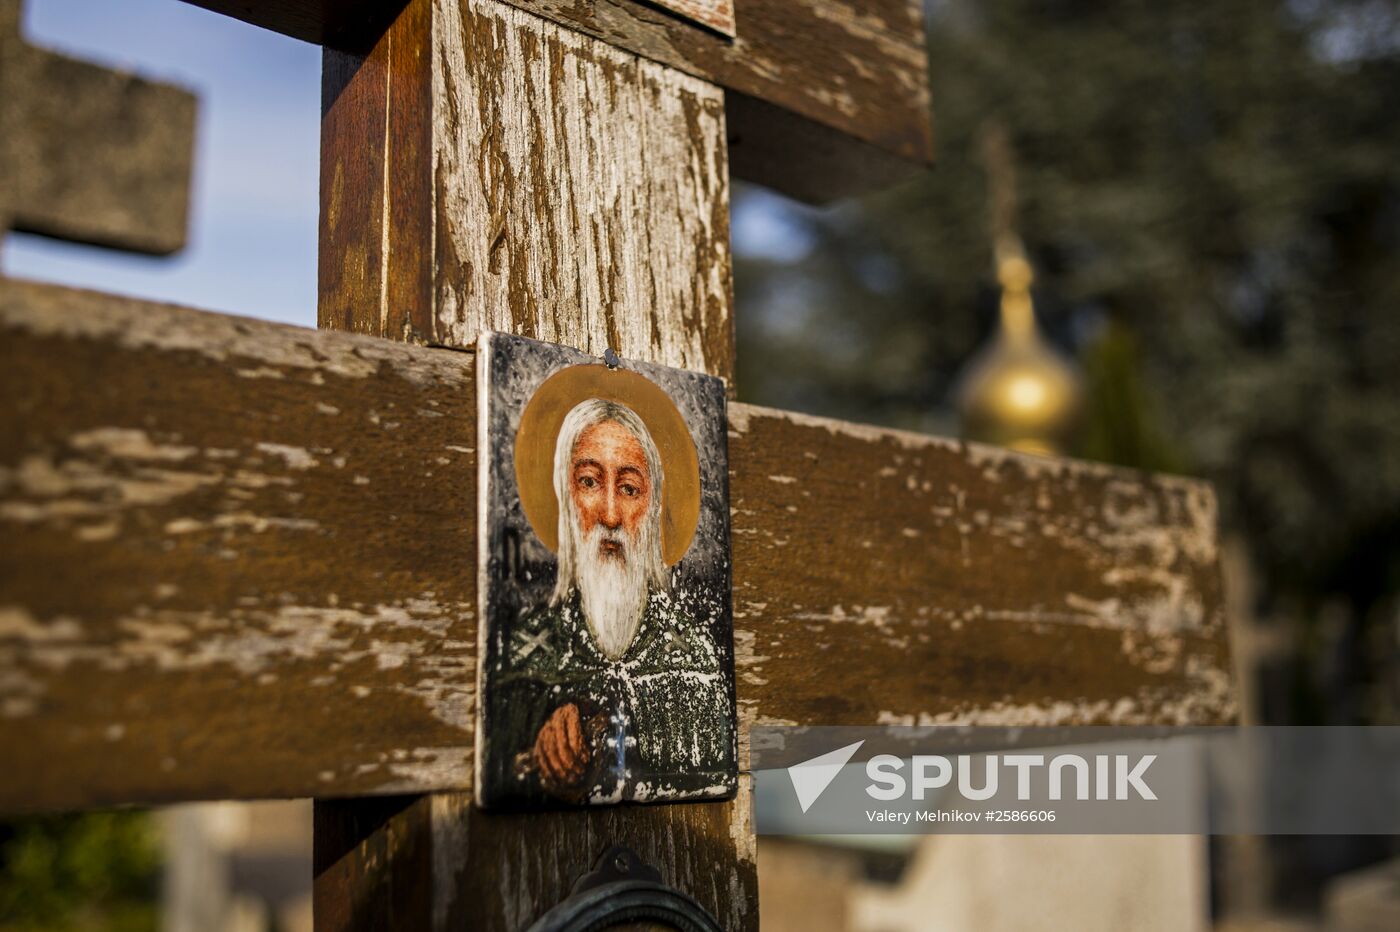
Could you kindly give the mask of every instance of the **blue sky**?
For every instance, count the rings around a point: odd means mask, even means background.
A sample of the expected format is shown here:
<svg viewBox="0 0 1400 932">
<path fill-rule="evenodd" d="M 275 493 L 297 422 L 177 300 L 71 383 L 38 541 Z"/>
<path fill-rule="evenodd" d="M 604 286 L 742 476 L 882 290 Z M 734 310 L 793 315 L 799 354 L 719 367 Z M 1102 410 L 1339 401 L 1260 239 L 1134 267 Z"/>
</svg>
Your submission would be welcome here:
<svg viewBox="0 0 1400 932">
<path fill-rule="evenodd" d="M 0 259 L 7 275 L 61 282 L 310 326 L 315 324 L 321 54 L 319 48 L 173 0 L 26 0 L 23 27 L 30 43 L 186 86 L 199 96 L 198 132 L 189 244 L 184 251 L 170 258 L 144 257 L 17 234 L 7 236 Z"/>
<path fill-rule="evenodd" d="M 19 234 L 9 234 L 0 253 L 0 266 L 8 275 L 63 283 L 308 326 L 315 326 L 321 54 L 319 48 L 174 0 L 26 0 L 23 27 L 30 43 L 191 88 L 199 97 L 198 132 L 188 248 L 173 257 L 153 258 Z M 739 252 L 785 262 L 801 258 L 813 245 L 803 223 L 804 209 L 776 195 L 753 188 L 735 200 L 732 227 L 734 247 Z"/>
</svg>

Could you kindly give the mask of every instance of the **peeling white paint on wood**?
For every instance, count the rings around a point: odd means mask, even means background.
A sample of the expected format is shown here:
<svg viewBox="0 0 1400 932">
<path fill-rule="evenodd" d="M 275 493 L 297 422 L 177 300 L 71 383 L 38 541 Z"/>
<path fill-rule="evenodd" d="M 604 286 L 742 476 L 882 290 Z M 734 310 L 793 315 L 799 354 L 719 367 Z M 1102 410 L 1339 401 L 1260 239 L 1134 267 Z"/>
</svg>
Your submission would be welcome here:
<svg viewBox="0 0 1400 932">
<path fill-rule="evenodd" d="M 114 723 L 126 727 L 121 740 L 103 752 L 138 755 L 123 765 L 155 786 L 194 788 L 213 777 L 173 735 L 193 734 L 167 696 L 207 703 L 213 686 L 243 679 L 287 707 L 288 723 L 324 712 L 326 725 L 364 714 L 368 744 L 349 778 L 325 746 L 300 780 L 333 769 L 331 788 L 359 791 L 445 773 L 426 766 L 395 776 L 381 752 L 469 744 L 474 696 L 475 591 L 459 562 L 473 551 L 473 388 L 471 356 L 99 297 L 59 288 L 0 284 L 0 327 L 10 354 L 10 445 L 0 457 L 0 527 L 12 543 L 5 557 L 46 573 L 31 554 L 72 546 L 92 587 L 8 588 L 0 602 L 0 713 L 7 728 L 101 740 Z M 1011 722 L 1082 716 L 1140 721 L 1222 721 L 1233 713 L 1214 560 L 1215 501 L 1206 485 L 1073 463 L 1027 470 L 1024 459 L 937 440 L 732 405 L 730 439 L 739 716 L 744 730 L 756 723 L 871 721 L 879 712 L 920 721 L 949 716 Z M 34 386 L 56 365 L 78 373 L 99 350 L 123 394 L 40 413 Z M 142 396 L 139 419 L 115 406 L 143 391 L 151 370 L 201 383 L 213 420 L 162 396 Z M 115 718 L 109 707 L 80 709 L 83 694 L 145 689 L 148 712 Z M 287 373 L 276 387 L 235 375 L 251 365 Z M 833 538 L 835 517 L 863 524 L 856 532 Z M 878 693 L 867 682 L 871 669 L 883 671 Z"/>
<path fill-rule="evenodd" d="M 319 461 L 306 449 L 292 445 L 261 442 L 256 444 L 256 449 L 279 458 L 290 468 L 296 470 L 306 470 L 319 465 Z"/>
<path fill-rule="evenodd" d="M 206 312 L 192 313 L 190 309 L 13 280 L 0 280 L 0 325 L 39 336 L 100 341 L 130 350 L 149 349 L 193 352 L 214 362 L 251 362 L 274 368 L 289 378 L 303 378 L 315 384 L 328 376 L 359 379 L 374 376 L 383 365 L 415 385 L 460 384 L 466 389 L 474 383 L 468 357 L 449 352 L 421 352 L 403 344 L 367 337 L 281 325 Z"/>
<path fill-rule="evenodd" d="M 194 447 L 153 443 L 145 431 L 140 429 L 116 427 L 105 427 L 74 434 L 70 439 L 71 445 L 78 450 L 89 451 L 99 451 L 114 457 L 141 460 L 164 460 L 178 462 L 185 460 L 197 452 Z"/>
<path fill-rule="evenodd" d="M 14 697 L 6 683 L 30 696 L 43 695 L 44 678 L 86 666 L 110 675 L 144 671 L 163 673 L 196 672 L 222 666 L 249 677 L 276 672 L 289 664 L 307 664 L 334 672 L 364 661 L 383 671 L 411 667 L 415 676 L 396 676 L 389 688 L 420 700 L 436 719 L 460 731 L 468 743 L 473 729 L 475 645 L 464 641 L 444 642 L 450 619 L 472 618 L 475 610 L 469 605 L 442 604 L 429 599 L 416 599 L 403 603 L 365 607 L 283 606 L 197 612 L 141 607 L 131 615 L 102 623 L 100 636 L 88 640 L 83 623 L 73 618 L 36 619 L 23 606 L 0 607 L 0 701 Z"/>
<path fill-rule="evenodd" d="M 436 278 L 436 339 L 451 345 L 470 345 L 482 329 L 510 332 L 578 348 L 599 356 L 610 346 L 625 357 L 727 376 L 731 335 L 728 188 L 723 97 L 718 87 L 516 9 L 480 0 L 435 0 L 433 93 L 434 177 L 439 179 L 436 242 L 450 269 Z"/>
<path fill-rule="evenodd" d="M 681 16 L 703 24 L 730 37 L 735 36 L 735 26 L 733 0 L 654 0 L 659 6 L 673 11 Z"/>
</svg>

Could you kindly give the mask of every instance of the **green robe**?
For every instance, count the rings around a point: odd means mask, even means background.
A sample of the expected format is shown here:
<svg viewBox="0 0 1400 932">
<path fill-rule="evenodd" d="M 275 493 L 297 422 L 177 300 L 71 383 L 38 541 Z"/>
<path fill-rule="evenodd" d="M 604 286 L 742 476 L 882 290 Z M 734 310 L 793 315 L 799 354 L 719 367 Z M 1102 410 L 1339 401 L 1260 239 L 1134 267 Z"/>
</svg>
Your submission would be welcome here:
<svg viewBox="0 0 1400 932">
<path fill-rule="evenodd" d="M 571 702 L 579 708 L 593 755 L 587 776 L 575 790 L 555 797 L 571 802 L 641 801 L 684 796 L 728 796 L 734 791 L 735 748 L 733 684 L 722 655 L 709 630 L 679 608 L 668 593 L 653 591 L 633 641 L 620 659 L 611 661 L 596 645 L 575 590 L 558 606 L 544 605 L 526 614 L 507 631 L 491 692 L 490 741 L 494 749 L 506 751 L 497 758 L 498 786 L 512 786 L 505 803 L 550 797 L 528 761 L 539 729 L 556 709 Z"/>
</svg>

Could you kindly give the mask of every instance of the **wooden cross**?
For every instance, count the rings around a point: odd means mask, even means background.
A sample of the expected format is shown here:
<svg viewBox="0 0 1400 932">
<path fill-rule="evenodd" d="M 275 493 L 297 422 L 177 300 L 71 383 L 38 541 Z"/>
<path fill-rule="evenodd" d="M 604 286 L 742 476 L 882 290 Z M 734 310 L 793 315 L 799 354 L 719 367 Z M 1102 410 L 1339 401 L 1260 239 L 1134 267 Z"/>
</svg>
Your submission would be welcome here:
<svg viewBox="0 0 1400 932">
<path fill-rule="evenodd" d="M 609 844 L 625 843 L 734 930 L 757 927 L 757 882 L 745 776 L 737 801 L 522 815 L 482 814 L 471 805 L 476 631 L 475 381 L 470 342 L 483 326 L 733 377 L 728 211 L 730 172 L 815 200 L 877 186 L 930 154 L 921 18 L 918 0 L 734 0 L 734 37 L 656 6 L 621 0 L 357 0 L 351 3 L 202 0 L 200 4 L 325 45 L 319 333 L 29 283 L 0 283 L 0 675 L 0 741 L 10 761 L 0 785 L 0 810 L 198 799 L 316 796 L 316 927 L 521 929 L 561 898 Z M 735 629 L 741 733 L 756 724 L 1223 722 L 1233 715 L 1217 563 L 1214 499 L 1207 485 L 734 404 L 729 409 Z"/>
<path fill-rule="evenodd" d="M 184 246 L 194 135 L 195 97 L 185 90 L 132 76 L 27 45 L 20 35 L 20 0 L 0 0 L 0 201 L 0 237 L 7 228 L 70 240 L 148 253 L 169 254 Z"/>
</svg>

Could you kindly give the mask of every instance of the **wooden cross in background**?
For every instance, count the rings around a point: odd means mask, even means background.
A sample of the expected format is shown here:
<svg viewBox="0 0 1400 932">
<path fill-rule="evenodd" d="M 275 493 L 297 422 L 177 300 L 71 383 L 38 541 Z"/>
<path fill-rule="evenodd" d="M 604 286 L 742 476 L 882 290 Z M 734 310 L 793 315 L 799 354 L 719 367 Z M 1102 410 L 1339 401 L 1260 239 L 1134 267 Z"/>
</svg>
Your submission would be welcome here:
<svg viewBox="0 0 1400 932">
<path fill-rule="evenodd" d="M 142 79 L 27 45 L 20 36 L 20 0 L 0 0 L 0 189 L 0 236 L 6 228 L 139 252 L 169 254 L 184 246 L 194 137 L 195 97 L 185 90 Z"/>
<path fill-rule="evenodd" d="M 745 776 L 737 801 L 522 815 L 481 814 L 471 804 L 476 628 L 475 386 L 469 345 L 482 327 L 733 377 L 734 348 L 728 219 L 730 173 L 816 201 L 881 186 L 928 161 L 930 138 L 921 10 L 917 0 L 734 0 L 734 37 L 633 0 L 199 1 L 201 5 L 325 45 L 319 333 L 37 285 L 0 283 L 0 375 L 6 394 L 0 430 L 0 745 L 20 750 L 0 786 L 0 808 L 13 810 L 204 798 L 319 797 L 316 813 L 317 928 L 522 928 L 561 898 L 609 844 L 625 843 L 734 930 L 757 926 L 757 882 Z M 755 723 L 999 722 L 1221 722 L 1232 715 L 1211 490 L 1198 484 L 734 404 L 730 411 L 736 649 L 741 734 Z"/>
</svg>

